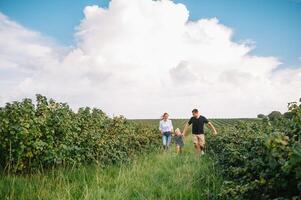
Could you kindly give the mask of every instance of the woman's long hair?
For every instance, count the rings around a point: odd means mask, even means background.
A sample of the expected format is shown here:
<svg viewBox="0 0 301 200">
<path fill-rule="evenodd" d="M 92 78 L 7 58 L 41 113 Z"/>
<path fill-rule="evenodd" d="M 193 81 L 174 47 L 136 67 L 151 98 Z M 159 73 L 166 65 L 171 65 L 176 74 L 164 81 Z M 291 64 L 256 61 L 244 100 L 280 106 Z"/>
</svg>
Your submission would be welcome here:
<svg viewBox="0 0 301 200">
<path fill-rule="evenodd" d="M 164 116 L 169 115 L 166 111 L 161 117 L 161 120 L 165 119 L 164 118 Z"/>
</svg>

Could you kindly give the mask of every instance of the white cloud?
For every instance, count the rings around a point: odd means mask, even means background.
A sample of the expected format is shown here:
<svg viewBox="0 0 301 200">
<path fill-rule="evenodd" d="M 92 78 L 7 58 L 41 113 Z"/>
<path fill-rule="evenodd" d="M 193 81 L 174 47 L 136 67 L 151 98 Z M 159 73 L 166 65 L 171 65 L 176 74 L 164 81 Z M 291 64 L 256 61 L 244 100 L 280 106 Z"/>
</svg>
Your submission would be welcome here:
<svg viewBox="0 0 301 200">
<path fill-rule="evenodd" d="M 188 117 L 192 108 L 197 107 L 206 115 L 210 117 L 253 117 L 260 113 L 267 113 L 274 109 L 285 111 L 286 103 L 300 98 L 301 78 L 301 68 L 293 69 L 278 69 L 280 62 L 276 57 L 266 57 L 250 55 L 250 51 L 255 48 L 254 43 L 246 39 L 242 42 L 234 42 L 232 29 L 220 23 L 217 18 L 188 21 L 189 12 L 184 5 L 165 0 L 160 1 L 142 0 L 112 0 L 108 9 L 95 6 L 87 6 L 84 10 L 84 17 L 77 28 L 75 33 L 76 41 L 75 47 L 66 53 L 36 32 L 29 30 L 1 15 L 0 20 L 0 58 L 1 88 L 0 103 L 40 93 L 53 97 L 61 101 L 67 101 L 74 107 L 89 105 L 99 107 L 110 114 L 123 114 L 132 118 L 150 118 L 158 117 L 162 112 L 169 111 L 172 117 Z"/>
</svg>

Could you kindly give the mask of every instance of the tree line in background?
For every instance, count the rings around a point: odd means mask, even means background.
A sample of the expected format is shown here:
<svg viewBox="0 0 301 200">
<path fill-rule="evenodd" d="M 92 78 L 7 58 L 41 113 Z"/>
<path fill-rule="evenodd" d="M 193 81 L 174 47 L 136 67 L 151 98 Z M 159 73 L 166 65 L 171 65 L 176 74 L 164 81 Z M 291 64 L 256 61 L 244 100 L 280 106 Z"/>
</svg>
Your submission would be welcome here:
<svg viewBox="0 0 301 200">
<path fill-rule="evenodd" d="M 283 118 L 281 117 L 289 118 L 287 119 L 292 118 L 292 113 L 290 110 L 282 114 L 280 111 L 273 111 L 269 114 L 268 115 L 260 114 L 257 115 L 257 118 L 264 119 L 266 118 L 272 120 L 270 121 L 275 121 L 275 120 Z M 296 102 L 290 102 L 289 104 L 288 102 L 288 107 L 292 106 L 290 105 L 295 105 L 298 103 Z M 299 100 L 301 103 L 301 98 Z"/>
</svg>

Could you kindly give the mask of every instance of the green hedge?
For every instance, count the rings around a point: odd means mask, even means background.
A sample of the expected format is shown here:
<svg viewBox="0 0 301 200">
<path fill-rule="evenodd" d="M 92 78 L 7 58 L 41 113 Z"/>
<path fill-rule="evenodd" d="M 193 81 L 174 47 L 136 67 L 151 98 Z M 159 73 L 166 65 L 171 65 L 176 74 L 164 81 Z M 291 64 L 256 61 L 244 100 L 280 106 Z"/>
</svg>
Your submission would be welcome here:
<svg viewBox="0 0 301 200">
<path fill-rule="evenodd" d="M 282 117 L 273 121 L 269 121 L 265 119 L 260 122 L 251 122 L 241 123 L 232 127 L 226 127 L 222 129 L 217 137 L 209 137 L 208 144 L 209 149 L 214 155 L 218 161 L 218 165 L 222 170 L 225 179 L 220 196 L 223 199 L 301 199 L 301 187 L 301 105 L 293 104 L 289 106 L 290 118 Z"/>
<path fill-rule="evenodd" d="M 37 95 L 35 104 L 29 99 L 25 99 L 21 102 L 7 103 L 5 107 L 0 107 L 0 167 L 6 171 L 13 172 L 31 172 L 43 168 L 47 168 L 59 165 L 71 165 L 85 163 L 98 163 L 102 165 L 112 164 L 129 160 L 138 153 L 151 150 L 159 146 L 160 142 L 159 135 L 156 130 L 142 127 L 131 122 L 122 117 L 109 118 L 105 113 L 98 109 L 80 108 L 77 112 L 73 112 L 67 104 L 63 103 L 58 103 L 51 99 L 47 100 L 45 96 Z"/>
</svg>

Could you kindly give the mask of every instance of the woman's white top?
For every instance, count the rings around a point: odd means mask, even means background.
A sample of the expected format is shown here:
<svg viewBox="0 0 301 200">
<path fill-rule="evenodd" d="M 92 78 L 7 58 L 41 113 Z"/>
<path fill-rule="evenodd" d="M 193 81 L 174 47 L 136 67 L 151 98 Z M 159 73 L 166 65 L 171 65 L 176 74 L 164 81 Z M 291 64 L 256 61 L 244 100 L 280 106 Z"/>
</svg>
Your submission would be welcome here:
<svg viewBox="0 0 301 200">
<path fill-rule="evenodd" d="M 162 120 L 160 121 L 159 126 L 159 130 L 163 132 L 171 132 L 173 128 L 172 121 L 168 119 L 166 121 Z"/>
</svg>

